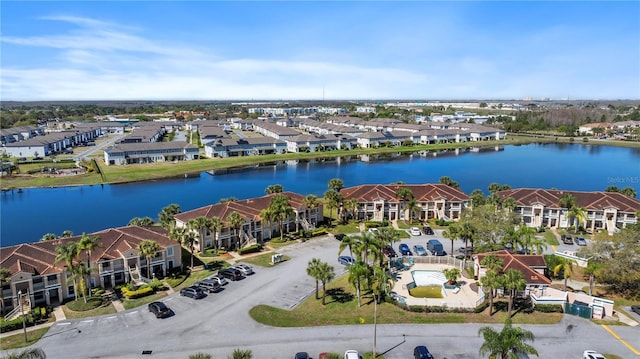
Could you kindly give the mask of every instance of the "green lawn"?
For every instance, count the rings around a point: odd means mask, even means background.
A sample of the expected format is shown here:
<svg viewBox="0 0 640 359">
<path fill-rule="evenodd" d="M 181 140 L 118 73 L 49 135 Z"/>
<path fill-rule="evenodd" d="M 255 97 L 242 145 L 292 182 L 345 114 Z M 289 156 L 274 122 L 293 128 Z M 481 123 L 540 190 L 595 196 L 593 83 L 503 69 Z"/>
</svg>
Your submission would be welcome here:
<svg viewBox="0 0 640 359">
<path fill-rule="evenodd" d="M 68 308 L 67 305 L 63 305 L 62 309 L 67 319 L 74 319 L 90 317 L 116 313 L 115 307 L 109 301 L 108 304 L 99 307 L 94 309 L 82 311 L 74 311 Z M 77 300 L 82 300 L 81 298 Z"/>
<path fill-rule="evenodd" d="M 37 343 L 48 331 L 50 327 L 45 327 L 47 328 L 43 328 L 30 331 L 27 332 L 27 341 L 25 344 L 24 336 L 23 332 L 3 338 L 0 342 L 0 350 L 4 350 L 15 349 L 26 347 Z"/>
<path fill-rule="evenodd" d="M 250 310 L 250 317 L 262 324 L 279 327 L 293 327 L 339 325 L 368 324 L 373 323 L 374 304 L 371 300 L 371 295 L 367 294 L 362 297 L 362 306 L 358 307 L 354 289 L 348 282 L 348 276 L 344 275 L 327 285 L 326 306 L 322 305 L 321 300 L 316 300 L 314 295 L 310 295 L 306 300 L 294 309 L 290 311 L 265 305 L 256 306 Z M 480 313 L 426 313 L 410 312 L 389 303 L 378 304 L 378 317 L 377 322 L 381 324 L 404 323 L 429 324 L 444 323 L 492 323 L 499 324 L 504 323 L 507 313 L 502 311 L 490 316 L 486 312 Z M 563 313 L 543 313 L 535 312 L 531 314 L 517 313 L 512 318 L 514 324 L 556 324 L 562 319 Z M 320 285 L 320 296 L 322 296 L 322 289 Z"/>
<path fill-rule="evenodd" d="M 256 256 L 242 259 L 242 263 L 243 262 L 254 265 L 265 267 L 272 267 L 275 265 L 271 264 L 272 256 L 275 254 L 272 252 L 268 253 Z M 289 256 L 283 256 L 282 258 L 282 262 L 281 262 L 274 264 L 277 265 L 281 263 L 291 259 Z"/>
<path fill-rule="evenodd" d="M 548 230 L 547 229 L 544 233 L 544 238 L 545 242 L 549 245 L 555 245 L 555 246 L 559 245 L 559 241 L 558 240 L 552 232 Z"/>
<path fill-rule="evenodd" d="M 154 301 L 160 300 L 168 295 L 166 291 L 159 291 L 151 295 L 139 298 L 133 299 L 129 299 L 123 298 L 122 303 L 125 309 L 127 310 L 139 307 L 144 306 Z"/>
</svg>

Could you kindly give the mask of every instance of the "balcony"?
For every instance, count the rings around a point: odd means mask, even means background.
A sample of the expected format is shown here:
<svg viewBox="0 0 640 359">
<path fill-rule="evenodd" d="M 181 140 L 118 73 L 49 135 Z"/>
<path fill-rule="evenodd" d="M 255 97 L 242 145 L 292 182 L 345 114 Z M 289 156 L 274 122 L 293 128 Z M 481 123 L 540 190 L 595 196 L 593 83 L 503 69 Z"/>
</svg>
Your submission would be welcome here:
<svg viewBox="0 0 640 359">
<path fill-rule="evenodd" d="M 60 286 L 61 284 L 59 280 L 55 279 L 56 280 L 49 280 L 46 282 L 46 286 L 47 288 L 49 287 Z"/>
</svg>

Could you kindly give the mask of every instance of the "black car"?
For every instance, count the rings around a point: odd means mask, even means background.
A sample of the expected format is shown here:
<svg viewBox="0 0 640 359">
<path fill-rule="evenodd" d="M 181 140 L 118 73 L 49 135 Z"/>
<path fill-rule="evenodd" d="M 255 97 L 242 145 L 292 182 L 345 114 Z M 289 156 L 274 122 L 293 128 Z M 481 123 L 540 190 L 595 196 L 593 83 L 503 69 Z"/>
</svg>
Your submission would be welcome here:
<svg viewBox="0 0 640 359">
<path fill-rule="evenodd" d="M 225 268 L 227 269 L 219 270 L 218 274 L 229 280 L 234 281 L 240 280 L 243 276 L 242 272 L 240 270 L 233 268 Z"/>
<path fill-rule="evenodd" d="M 310 359 L 310 357 L 308 353 L 306 352 L 299 352 L 295 354 L 294 359 Z"/>
<path fill-rule="evenodd" d="M 429 351 L 426 346 L 416 346 L 414 349 L 414 359 L 433 359 L 432 355 Z"/>
<path fill-rule="evenodd" d="M 342 234 L 338 233 L 340 234 L 335 234 L 334 236 L 336 240 L 342 241 L 346 236 L 346 234 Z"/>
<path fill-rule="evenodd" d="M 150 312 L 154 314 L 157 318 L 165 318 L 170 316 L 171 315 L 171 311 L 163 302 L 159 302 L 158 301 L 150 303 L 149 302 L 148 308 Z"/>
<path fill-rule="evenodd" d="M 387 245 L 383 250 L 384 255 L 385 255 L 390 258 L 393 258 L 397 256 L 396 252 L 391 245 Z"/>
<path fill-rule="evenodd" d="M 434 235 L 434 233 L 433 229 L 429 226 L 424 226 L 423 229 L 423 233 L 426 235 Z"/>
<path fill-rule="evenodd" d="M 195 299 L 199 299 L 203 298 L 207 296 L 203 289 L 197 286 L 189 286 L 191 287 L 186 287 L 180 290 L 180 295 L 183 296 L 189 297 Z"/>
<path fill-rule="evenodd" d="M 640 305 L 632 305 L 631 307 L 631 311 L 632 311 L 637 314 L 640 315 Z"/>
</svg>

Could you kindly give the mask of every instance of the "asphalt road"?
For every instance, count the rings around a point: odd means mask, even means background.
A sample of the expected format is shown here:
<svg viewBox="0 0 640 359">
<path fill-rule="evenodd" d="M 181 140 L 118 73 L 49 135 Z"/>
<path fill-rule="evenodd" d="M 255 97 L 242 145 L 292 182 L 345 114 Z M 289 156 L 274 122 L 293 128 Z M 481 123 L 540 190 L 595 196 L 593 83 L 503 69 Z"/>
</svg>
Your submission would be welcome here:
<svg viewBox="0 0 640 359">
<path fill-rule="evenodd" d="M 57 322 L 37 345 L 46 351 L 48 358 L 186 358 L 195 352 L 206 352 L 218 359 L 227 357 L 236 348 L 251 349 L 256 359 L 280 358 L 292 358 L 296 351 L 307 351 L 316 359 L 321 352 L 343 352 L 349 348 L 364 352 L 373 350 L 373 326 L 369 323 L 360 325 L 301 328 L 273 328 L 254 322 L 248 315 L 249 309 L 258 304 L 267 304 L 283 308 L 291 308 L 307 296 L 312 295 L 316 284 L 306 273 L 307 262 L 312 258 L 317 257 L 334 265 L 337 273 L 343 272 L 345 268 L 336 262 L 338 242 L 331 236 L 285 247 L 281 251 L 292 259 L 271 268 L 254 267 L 256 274 L 237 282 L 230 282 L 223 291 L 197 301 L 174 294 L 163 300 L 176 314 L 168 319 L 157 319 L 144 307 L 105 316 Z M 415 345 L 427 345 L 437 358 L 479 358 L 478 349 L 483 341 L 478 335 L 479 324 L 460 324 L 408 325 L 377 325 L 377 351 L 390 359 L 411 357 Z M 624 358 L 639 357 L 602 327 L 584 319 L 567 315 L 558 325 L 528 325 L 524 327 L 534 333 L 536 340 L 534 344 L 542 358 L 580 358 L 583 350 L 590 349 L 616 354 Z M 640 327 L 610 326 L 612 330 L 635 349 L 640 348 Z M 427 237 L 423 235 L 404 242 L 422 243 Z M 142 355 L 145 350 L 151 351 L 151 355 Z"/>
</svg>

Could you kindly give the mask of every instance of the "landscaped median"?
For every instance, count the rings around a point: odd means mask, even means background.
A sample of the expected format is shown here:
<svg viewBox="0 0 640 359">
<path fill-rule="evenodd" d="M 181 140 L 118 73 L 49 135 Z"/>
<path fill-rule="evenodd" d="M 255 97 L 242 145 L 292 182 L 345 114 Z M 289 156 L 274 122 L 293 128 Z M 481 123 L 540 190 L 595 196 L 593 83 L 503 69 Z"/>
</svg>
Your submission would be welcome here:
<svg viewBox="0 0 640 359">
<path fill-rule="evenodd" d="M 374 324 L 374 304 L 370 293 L 363 290 L 362 306 L 358 307 L 355 288 L 348 282 L 348 275 L 343 275 L 327 286 L 327 303 L 324 307 L 320 300 L 315 300 L 315 295 L 311 295 L 303 302 L 291 311 L 264 305 L 260 305 L 251 309 L 249 314 L 253 319 L 262 324 L 278 327 L 293 327 L 364 324 Z M 455 323 L 491 323 L 500 324 L 504 323 L 507 317 L 506 310 L 499 311 L 490 317 L 486 308 L 479 313 L 471 312 L 442 312 L 438 307 L 428 312 L 429 308 L 411 308 L 416 311 L 406 310 L 391 303 L 384 302 L 378 305 L 377 324 L 401 324 L 405 323 L 420 324 Z M 545 313 L 537 312 L 525 313 L 521 311 L 514 314 L 512 320 L 514 324 L 557 324 L 562 318 L 564 313 Z M 320 288 L 320 296 L 323 294 Z"/>
</svg>

